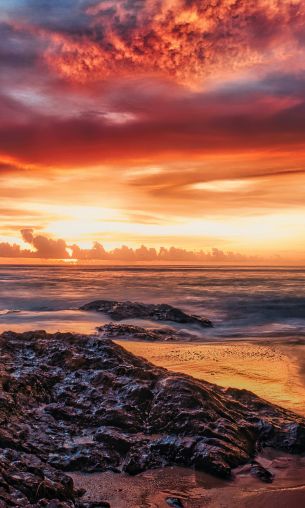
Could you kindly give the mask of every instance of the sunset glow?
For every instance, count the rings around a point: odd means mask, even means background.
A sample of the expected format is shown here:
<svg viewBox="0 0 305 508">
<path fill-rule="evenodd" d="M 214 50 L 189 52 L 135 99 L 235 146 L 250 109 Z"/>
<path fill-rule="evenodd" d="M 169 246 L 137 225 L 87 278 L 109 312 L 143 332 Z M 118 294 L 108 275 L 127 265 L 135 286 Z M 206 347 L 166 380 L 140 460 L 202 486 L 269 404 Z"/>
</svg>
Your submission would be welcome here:
<svg viewBox="0 0 305 508">
<path fill-rule="evenodd" d="M 28 0 L 3 0 L 0 12 L 1 48 L 0 97 L 0 259 L 36 256 L 53 259 L 80 256 L 101 259 L 101 250 L 90 251 L 95 241 L 107 251 L 126 246 L 137 250 L 141 245 L 156 249 L 174 247 L 188 251 L 229 252 L 226 261 L 244 260 L 292 263 L 303 263 L 305 243 L 305 94 L 304 34 L 305 6 L 301 0 L 275 0 L 202 2 L 198 0 L 146 0 L 142 2 L 82 0 L 47 0 L 43 2 Z M 78 248 L 91 252 L 79 254 Z M 30 237 L 21 231 L 32 231 Z M 184 260 L 181 252 L 176 259 Z"/>
</svg>

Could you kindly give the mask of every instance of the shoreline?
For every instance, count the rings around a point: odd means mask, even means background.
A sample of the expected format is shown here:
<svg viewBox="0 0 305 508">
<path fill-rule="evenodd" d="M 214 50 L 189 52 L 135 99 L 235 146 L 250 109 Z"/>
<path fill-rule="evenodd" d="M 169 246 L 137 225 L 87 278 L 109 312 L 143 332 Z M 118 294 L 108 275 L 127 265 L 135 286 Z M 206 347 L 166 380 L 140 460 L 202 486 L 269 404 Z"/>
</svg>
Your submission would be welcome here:
<svg viewBox="0 0 305 508">
<path fill-rule="evenodd" d="M 195 378 L 218 384 L 225 388 L 231 387 L 250 391 L 270 402 L 301 415 L 305 417 L 305 362 L 304 358 L 305 350 L 305 344 L 293 344 L 280 340 L 267 342 L 267 341 L 247 340 L 234 341 L 196 342 L 177 342 L 167 343 L 145 342 L 125 340 L 114 340 L 127 350 L 136 355 L 142 357 L 156 365 L 172 371 L 190 375 Z"/>
<path fill-rule="evenodd" d="M 169 508 L 168 499 L 179 499 L 183 508 L 201 508 L 205 506 L 212 508 L 234 508 L 238 505 L 242 508 L 278 508 L 297 507 L 302 506 L 305 500 L 305 457 L 296 457 L 267 448 L 258 458 L 259 462 L 267 466 L 275 474 L 273 483 L 264 483 L 250 475 L 248 465 L 238 467 L 234 472 L 234 477 L 230 480 L 223 480 L 203 472 L 181 467 L 169 467 L 147 471 L 136 476 L 130 476 L 108 472 L 89 475 L 78 473 L 69 473 L 77 488 L 87 489 L 83 501 L 94 502 L 103 499 L 116 508 Z"/>
</svg>

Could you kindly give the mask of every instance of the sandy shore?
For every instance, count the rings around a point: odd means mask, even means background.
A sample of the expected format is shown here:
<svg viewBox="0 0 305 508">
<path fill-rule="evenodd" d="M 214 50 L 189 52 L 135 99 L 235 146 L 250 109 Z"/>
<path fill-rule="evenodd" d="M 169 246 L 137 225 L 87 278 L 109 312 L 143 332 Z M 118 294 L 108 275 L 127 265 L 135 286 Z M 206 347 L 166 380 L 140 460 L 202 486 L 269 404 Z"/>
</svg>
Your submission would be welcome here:
<svg viewBox="0 0 305 508">
<path fill-rule="evenodd" d="M 302 508 L 305 504 L 305 458 L 295 457 L 266 450 L 259 458 L 260 462 L 269 468 L 275 476 L 273 484 L 265 484 L 249 475 L 249 467 L 245 466 L 235 471 L 235 478 L 231 481 L 220 480 L 204 473 L 183 468 L 173 467 L 148 471 L 135 477 L 107 472 L 88 475 L 77 473 L 70 474 L 76 485 L 87 490 L 85 499 L 89 501 L 107 500 L 113 508 L 168 508 L 167 498 L 179 498 L 185 508 L 237 508 Z"/>
<path fill-rule="evenodd" d="M 155 364 L 173 371 L 181 372 L 225 387 L 232 387 L 250 390 L 266 400 L 305 416 L 305 345 L 296 343 L 270 342 L 236 342 L 181 344 L 132 342 L 128 341 L 117 341 L 125 348 L 134 354 L 143 357 Z"/>
</svg>

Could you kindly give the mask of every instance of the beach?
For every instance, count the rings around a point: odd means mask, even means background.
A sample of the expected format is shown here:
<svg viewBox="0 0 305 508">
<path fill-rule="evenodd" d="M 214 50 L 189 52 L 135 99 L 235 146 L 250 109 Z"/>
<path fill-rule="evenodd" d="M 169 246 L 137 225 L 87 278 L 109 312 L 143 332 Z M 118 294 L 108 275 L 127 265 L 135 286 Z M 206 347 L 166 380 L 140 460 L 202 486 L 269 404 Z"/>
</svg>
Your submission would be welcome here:
<svg viewBox="0 0 305 508">
<path fill-rule="evenodd" d="M 305 465 L 305 458 L 294 457 L 287 454 L 274 452 L 273 450 L 266 450 L 259 458 L 260 462 L 268 466 L 276 476 L 272 484 L 265 484 L 250 475 L 247 466 L 240 467 L 235 471 L 233 480 L 225 481 L 214 477 L 205 473 L 184 468 L 171 467 L 164 469 L 152 470 L 133 477 L 111 473 L 98 473 L 87 475 L 72 472 L 71 476 L 78 487 L 86 489 L 85 499 L 92 501 L 100 499 L 105 499 L 116 508 L 168 508 L 169 504 L 166 500 L 178 498 L 182 503 L 184 508 L 234 508 L 238 506 L 242 508 L 300 508 L 304 505 L 305 489 L 304 481 Z"/>
</svg>

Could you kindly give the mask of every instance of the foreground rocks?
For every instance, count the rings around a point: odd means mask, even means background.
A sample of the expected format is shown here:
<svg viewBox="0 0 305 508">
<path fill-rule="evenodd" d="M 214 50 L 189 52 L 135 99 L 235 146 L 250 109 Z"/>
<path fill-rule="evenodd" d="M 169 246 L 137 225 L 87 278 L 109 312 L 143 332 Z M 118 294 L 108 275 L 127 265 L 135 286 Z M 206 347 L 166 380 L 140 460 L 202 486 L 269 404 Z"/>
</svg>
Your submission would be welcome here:
<svg viewBox="0 0 305 508">
<path fill-rule="evenodd" d="M 211 321 L 202 317 L 188 314 L 179 309 L 167 304 L 147 304 L 135 302 L 123 301 L 122 302 L 109 300 L 98 300 L 86 304 L 79 308 L 80 310 L 100 312 L 110 316 L 112 320 L 119 321 L 129 319 L 145 319 L 155 321 L 170 321 L 182 324 L 188 324 L 197 325 L 200 327 L 212 327 L 213 325 Z"/>
<path fill-rule="evenodd" d="M 305 420 L 289 412 L 271 405 L 249 392 L 223 388 L 182 375 L 168 372 L 132 355 L 119 346 L 104 338 L 66 333 L 48 334 L 43 331 L 20 333 L 6 332 L 0 336 L 1 371 L 0 377 L 0 506 L 47 506 L 51 508 L 77 506 L 90 507 L 90 503 L 81 503 L 81 492 L 75 492 L 72 481 L 65 473 L 71 471 L 93 472 L 109 470 L 134 474 L 151 468 L 177 465 L 194 467 L 222 477 L 229 477 L 232 468 L 251 461 L 253 473 L 269 482 L 268 473 L 258 464 L 253 462 L 256 451 L 266 445 L 294 453 L 305 452 Z"/>
</svg>

